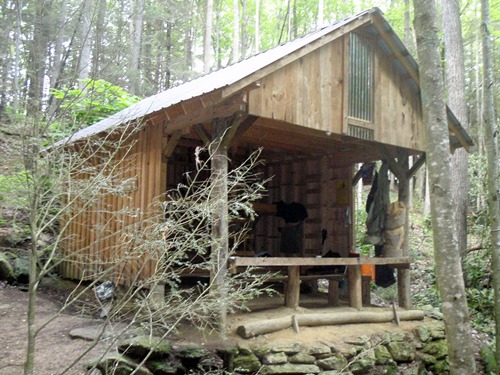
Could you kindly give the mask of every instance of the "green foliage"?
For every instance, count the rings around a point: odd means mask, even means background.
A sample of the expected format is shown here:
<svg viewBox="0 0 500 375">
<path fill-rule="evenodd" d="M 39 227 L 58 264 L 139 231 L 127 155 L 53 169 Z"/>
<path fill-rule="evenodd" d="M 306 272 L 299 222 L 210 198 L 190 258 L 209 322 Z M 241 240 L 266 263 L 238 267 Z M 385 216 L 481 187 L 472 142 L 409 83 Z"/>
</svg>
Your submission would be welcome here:
<svg viewBox="0 0 500 375">
<path fill-rule="evenodd" d="M 26 192 L 26 186 L 25 182 L 27 178 L 27 172 L 20 172 L 6 175 L 0 175 L 0 206 L 4 206 L 7 205 L 12 208 L 16 207 L 19 208 L 26 207 L 28 203 L 27 199 L 28 199 Z"/>
<path fill-rule="evenodd" d="M 139 101 L 139 97 L 130 94 L 122 88 L 104 80 L 99 80 L 85 79 L 79 81 L 83 88 L 66 88 L 59 90 L 57 89 L 52 91 L 54 97 L 61 101 L 61 108 L 66 110 L 65 117 L 63 121 L 54 123 L 52 130 L 66 135 L 70 132 L 95 123 Z M 66 124 L 64 120 L 69 120 L 71 125 Z"/>
<path fill-rule="evenodd" d="M 485 369 L 485 373 L 489 375 L 497 374 L 496 370 L 497 366 L 496 361 L 494 348 L 493 348 L 488 345 L 483 345 L 481 349 L 481 355 L 484 365 Z"/>
</svg>

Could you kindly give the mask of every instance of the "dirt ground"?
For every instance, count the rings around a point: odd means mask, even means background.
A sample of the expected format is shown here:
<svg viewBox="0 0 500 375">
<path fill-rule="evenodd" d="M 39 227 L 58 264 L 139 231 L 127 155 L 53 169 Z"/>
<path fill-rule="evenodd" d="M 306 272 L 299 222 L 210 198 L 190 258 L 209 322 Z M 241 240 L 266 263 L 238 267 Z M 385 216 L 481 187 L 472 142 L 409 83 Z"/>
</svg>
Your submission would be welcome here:
<svg viewBox="0 0 500 375">
<path fill-rule="evenodd" d="M 319 295 L 301 296 L 301 307 L 297 310 L 284 308 L 282 298 L 261 299 L 251 304 L 252 313 L 241 313 L 230 315 L 228 319 L 230 331 L 223 343 L 216 334 L 202 334 L 196 329 L 185 327 L 181 331 L 178 341 L 201 343 L 208 348 L 231 346 L 242 342 L 254 348 L 263 345 L 297 342 L 303 344 L 333 341 L 350 337 L 405 330 L 410 330 L 422 322 L 401 322 L 401 327 L 397 327 L 394 322 L 379 324 L 355 324 L 321 327 L 300 327 L 300 334 L 295 333 L 291 328 L 263 335 L 247 340 L 240 338 L 236 333 L 236 328 L 246 322 L 264 320 L 304 313 L 334 313 L 340 311 L 351 311 L 352 309 L 346 306 L 333 309 L 325 307 L 326 297 Z M 37 340 L 36 358 L 36 374 L 45 375 L 59 374 L 82 353 L 89 348 L 90 342 L 79 339 L 72 339 L 68 334 L 73 329 L 98 325 L 101 320 L 67 314 L 62 314 L 44 328 Z M 27 292 L 5 284 L 0 284 L 0 375 L 13 375 L 22 374 L 25 357 L 27 322 L 26 323 Z M 37 319 L 39 325 L 57 313 L 61 304 L 61 295 L 52 289 L 41 287 L 37 303 Z M 108 346 L 102 341 L 66 373 L 72 375 L 85 374 L 83 363 L 98 356 Z"/>
</svg>

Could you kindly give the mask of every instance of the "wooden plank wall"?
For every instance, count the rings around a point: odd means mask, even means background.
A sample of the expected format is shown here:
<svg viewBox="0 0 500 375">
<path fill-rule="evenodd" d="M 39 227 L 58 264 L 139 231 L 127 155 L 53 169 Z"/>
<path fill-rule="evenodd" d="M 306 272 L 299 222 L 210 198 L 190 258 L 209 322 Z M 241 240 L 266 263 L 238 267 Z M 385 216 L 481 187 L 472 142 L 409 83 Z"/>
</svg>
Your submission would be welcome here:
<svg viewBox="0 0 500 375">
<path fill-rule="evenodd" d="M 156 261 L 156 253 L 149 254 L 142 248 L 136 248 L 137 242 L 143 234 L 144 225 L 140 223 L 158 213 L 151 205 L 154 199 L 160 195 L 161 151 L 162 130 L 160 126 L 146 126 L 130 140 L 134 144 L 127 152 L 125 147 L 118 151 L 114 157 L 115 161 L 120 161 L 117 166 L 115 180 L 118 185 L 127 180 L 125 191 L 121 193 L 101 195 L 89 202 L 84 199 L 77 199 L 65 221 L 61 223 L 62 227 L 67 226 L 67 234 L 61 245 L 62 255 L 67 258 L 60 269 L 64 277 L 75 279 L 93 279 L 107 272 L 105 279 L 129 285 L 135 282 L 136 274 L 144 279 L 155 273 Z M 89 175 L 81 174 L 77 176 L 83 180 L 88 179 Z"/>
<path fill-rule="evenodd" d="M 403 76 L 393 64 L 391 59 L 379 50 L 376 50 L 375 59 L 375 101 L 374 105 L 375 111 L 374 115 L 375 135 L 375 140 L 386 144 L 395 145 L 411 149 L 422 151 L 424 150 L 424 132 L 421 106 L 420 95 L 413 91 L 408 82 L 407 77 Z"/>
<path fill-rule="evenodd" d="M 347 90 L 349 69 L 345 52 L 349 47 L 347 34 L 335 40 L 299 59 L 281 68 L 260 80 L 260 87 L 249 92 L 249 114 L 279 120 L 318 130 L 331 132 L 335 134 L 344 134 L 348 130 L 343 125 L 348 116 L 347 98 L 348 94 Z M 424 138 L 420 99 L 419 94 L 412 90 L 405 76 L 395 68 L 391 58 L 378 48 L 374 48 L 374 84 L 373 122 L 368 127 L 374 131 L 374 141 L 421 151 L 424 150 Z"/>
<path fill-rule="evenodd" d="M 260 81 L 260 88 L 251 91 L 249 95 L 249 114 L 275 119 L 334 133 L 341 133 L 342 127 L 343 89 L 343 45 L 342 38 L 340 38 L 278 70 Z"/>
<path fill-rule="evenodd" d="M 351 168 L 341 167 L 336 167 L 334 158 L 329 157 L 323 158 L 301 159 L 267 164 L 265 170 L 266 177 L 275 176 L 268 185 L 268 195 L 263 202 L 269 204 L 282 200 L 288 203 L 295 202 L 304 204 L 308 212 L 308 217 L 305 221 L 304 228 L 304 244 L 305 256 L 318 256 L 322 249 L 322 229 L 326 229 L 328 234 L 324 247 L 324 252 L 331 250 L 338 252 L 346 257 L 352 245 L 352 229 L 347 220 L 346 211 L 352 217 L 350 210 L 352 201 Z M 283 227 L 284 220 L 273 215 L 262 213 L 255 227 L 254 234 L 254 253 L 266 252 L 273 256 L 280 256 L 280 235 L 278 228 Z M 338 186 L 346 182 L 347 202 L 338 193 Z"/>
</svg>

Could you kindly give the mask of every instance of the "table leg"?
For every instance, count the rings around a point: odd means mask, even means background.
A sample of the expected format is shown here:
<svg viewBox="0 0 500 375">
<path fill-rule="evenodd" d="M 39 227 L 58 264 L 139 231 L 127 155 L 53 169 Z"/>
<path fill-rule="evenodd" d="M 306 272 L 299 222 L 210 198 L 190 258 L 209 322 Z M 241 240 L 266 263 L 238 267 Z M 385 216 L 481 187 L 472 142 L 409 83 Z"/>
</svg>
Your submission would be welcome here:
<svg viewBox="0 0 500 375">
<path fill-rule="evenodd" d="M 288 266 L 288 281 L 286 290 L 285 301 L 285 305 L 288 307 L 296 308 L 299 306 L 300 288 L 300 266 Z"/>
<path fill-rule="evenodd" d="M 328 305 L 331 306 L 338 306 L 339 304 L 339 280 L 329 279 L 328 282 Z"/>
<path fill-rule="evenodd" d="M 348 277 L 349 299 L 349 305 L 359 310 L 363 309 L 362 308 L 362 282 L 361 265 L 352 265 L 348 267 Z"/>
</svg>

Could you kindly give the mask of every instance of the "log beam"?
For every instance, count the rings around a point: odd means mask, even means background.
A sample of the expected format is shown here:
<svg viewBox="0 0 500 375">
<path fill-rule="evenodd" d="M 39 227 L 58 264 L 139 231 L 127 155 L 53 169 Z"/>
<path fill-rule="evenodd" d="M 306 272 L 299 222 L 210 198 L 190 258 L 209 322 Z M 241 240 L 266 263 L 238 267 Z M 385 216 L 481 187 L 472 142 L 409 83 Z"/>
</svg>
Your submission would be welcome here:
<svg viewBox="0 0 500 375">
<path fill-rule="evenodd" d="M 321 326 L 328 325 L 351 324 L 381 323 L 394 321 L 394 313 L 392 310 L 388 311 L 377 312 L 359 311 L 354 311 L 319 314 L 310 314 L 294 315 L 297 326 Z M 291 328 L 293 324 L 292 316 L 252 322 L 237 327 L 237 333 L 242 337 L 246 339 L 284 329 Z M 398 311 L 397 313 L 400 321 L 424 320 L 424 312 L 420 310 L 410 310 L 408 311 Z"/>
</svg>

